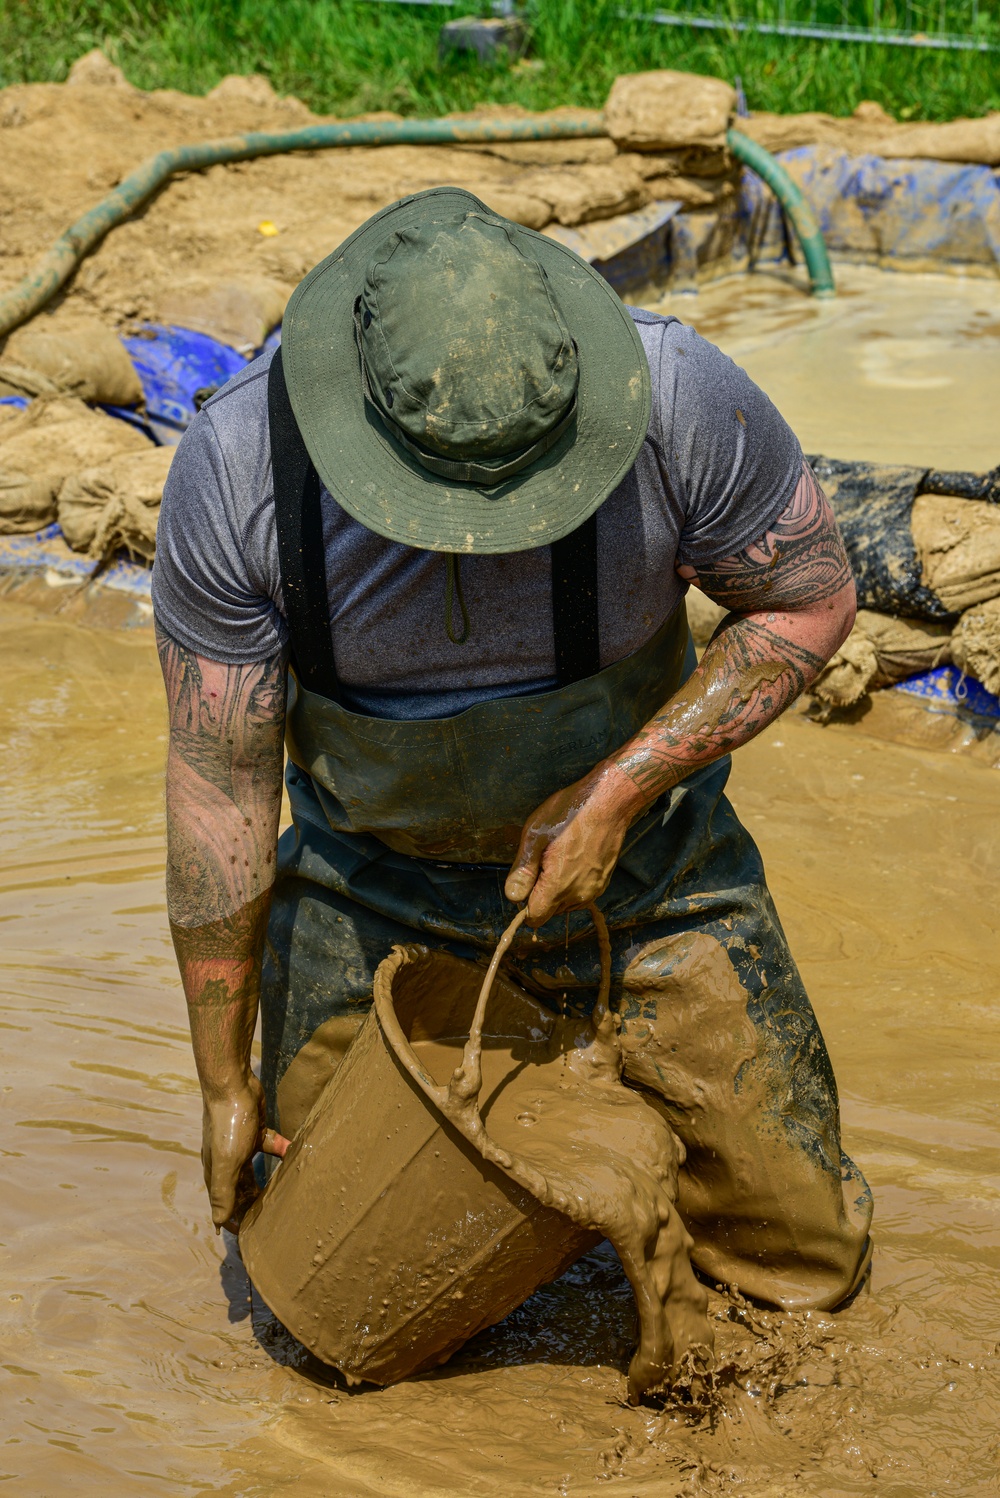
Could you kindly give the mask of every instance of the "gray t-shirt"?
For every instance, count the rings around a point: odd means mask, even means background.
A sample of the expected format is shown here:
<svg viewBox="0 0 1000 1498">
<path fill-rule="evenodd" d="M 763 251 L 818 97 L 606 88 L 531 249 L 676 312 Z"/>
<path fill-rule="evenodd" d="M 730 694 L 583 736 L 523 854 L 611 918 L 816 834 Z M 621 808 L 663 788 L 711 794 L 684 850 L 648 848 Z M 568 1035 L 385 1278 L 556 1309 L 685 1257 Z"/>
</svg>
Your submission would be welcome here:
<svg viewBox="0 0 1000 1498">
<path fill-rule="evenodd" d="M 796 438 L 770 401 L 726 355 L 675 319 L 632 309 L 650 366 L 653 396 L 650 429 L 633 469 L 598 511 L 600 641 L 602 666 L 633 652 L 649 639 L 687 591 L 675 563 L 702 564 L 732 554 L 762 535 L 790 501 L 800 474 L 802 455 Z M 461 580 L 472 628 L 465 644 L 452 644 L 445 630 L 445 556 L 386 540 L 351 518 L 324 490 L 322 498 L 333 645 L 345 703 L 357 711 L 393 718 L 444 717 L 486 698 L 546 690 L 556 685 L 549 548 L 461 558 Z M 267 355 L 257 359 L 207 402 L 180 443 L 163 494 L 152 583 L 154 611 L 160 626 L 182 645 L 210 659 L 233 664 L 266 660 L 286 641 L 273 501 L 267 417 Z"/>
</svg>

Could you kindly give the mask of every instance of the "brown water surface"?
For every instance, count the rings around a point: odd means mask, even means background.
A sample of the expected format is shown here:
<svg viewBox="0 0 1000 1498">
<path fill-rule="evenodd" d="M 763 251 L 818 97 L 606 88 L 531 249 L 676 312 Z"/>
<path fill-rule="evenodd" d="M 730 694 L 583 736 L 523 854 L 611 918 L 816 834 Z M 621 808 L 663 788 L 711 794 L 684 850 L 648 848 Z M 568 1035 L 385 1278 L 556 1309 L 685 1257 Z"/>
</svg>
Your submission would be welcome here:
<svg viewBox="0 0 1000 1498">
<path fill-rule="evenodd" d="M 904 1498 L 996 1493 L 1000 1466 L 1000 1019 L 995 972 L 1000 777 L 965 759 L 910 750 L 789 717 L 738 755 L 733 798 L 761 845 L 781 912 L 829 1041 L 844 1095 L 845 1144 L 875 1186 L 877 1243 L 872 1289 L 839 1315 L 766 1315 L 713 1293 L 711 1309 L 724 1368 L 711 1417 L 625 1403 L 633 1298 L 614 1256 L 602 1247 L 437 1373 L 384 1391 L 350 1393 L 293 1347 L 250 1293 L 230 1240 L 213 1236 L 199 1171 L 199 1100 L 163 908 L 161 787 L 164 722 L 152 642 L 35 618 L 7 603 L 0 614 L 3 798 L 0 804 L 0 1023 L 4 1029 L 2 1215 L 0 1491 L 21 1495 L 271 1494 L 294 1489 L 298 1498 L 456 1495 L 745 1493 L 751 1498 L 868 1493 Z"/>
<path fill-rule="evenodd" d="M 655 310 L 677 316 L 724 349 L 772 398 L 798 435 L 806 452 L 842 458 L 982 471 L 1000 463 L 1000 280 L 940 274 L 886 273 L 868 265 L 836 264 L 837 297 L 818 301 L 803 293 L 803 272 L 763 271 L 710 284 L 695 295 L 678 293 L 645 303 Z"/>
</svg>

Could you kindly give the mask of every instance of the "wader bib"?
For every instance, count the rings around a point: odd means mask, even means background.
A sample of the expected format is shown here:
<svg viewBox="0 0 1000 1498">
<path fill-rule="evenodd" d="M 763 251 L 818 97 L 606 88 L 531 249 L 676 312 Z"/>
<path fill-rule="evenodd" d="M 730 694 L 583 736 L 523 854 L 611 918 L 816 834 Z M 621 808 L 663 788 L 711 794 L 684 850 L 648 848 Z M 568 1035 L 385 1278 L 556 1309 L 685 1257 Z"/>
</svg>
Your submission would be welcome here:
<svg viewBox="0 0 1000 1498">
<path fill-rule="evenodd" d="M 271 1122 L 291 1135 L 340 1061 L 371 1001 L 374 970 L 394 944 L 415 941 L 473 959 L 490 954 L 514 911 L 502 889 L 524 822 L 547 795 L 583 776 L 636 732 L 678 687 L 695 663 L 682 605 L 636 653 L 600 670 L 598 650 L 596 522 L 553 546 L 553 610 L 559 686 L 550 692 L 484 701 L 449 719 L 395 721 L 353 713 L 339 701 L 321 540 L 320 485 L 298 434 L 277 356 L 271 366 L 269 395 L 279 551 L 291 643 L 286 780 L 294 825 L 282 836 L 262 976 L 263 1079 Z M 724 796 L 728 757 L 687 777 L 632 826 L 601 905 L 611 931 L 614 986 L 620 1006 L 626 1077 L 663 1110 L 687 1150 L 678 1205 L 695 1243 L 693 1261 L 704 1274 L 773 1305 L 833 1307 L 857 1286 L 867 1266 L 871 1197 L 860 1171 L 841 1153 L 836 1085 L 824 1042 L 771 902 L 758 851 Z M 553 1006 L 587 1011 L 596 994 L 600 961 L 588 916 L 582 911 L 521 933 L 507 964 L 518 980 Z"/>
</svg>

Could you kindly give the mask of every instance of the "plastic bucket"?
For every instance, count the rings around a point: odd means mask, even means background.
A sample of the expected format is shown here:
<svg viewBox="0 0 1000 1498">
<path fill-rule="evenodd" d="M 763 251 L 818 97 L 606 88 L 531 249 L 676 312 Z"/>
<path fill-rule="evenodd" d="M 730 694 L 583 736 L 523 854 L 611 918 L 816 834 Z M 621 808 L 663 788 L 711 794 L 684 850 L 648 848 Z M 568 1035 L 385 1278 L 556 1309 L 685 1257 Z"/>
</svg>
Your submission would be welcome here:
<svg viewBox="0 0 1000 1498">
<path fill-rule="evenodd" d="M 346 1057 L 305 1120 L 268 1188 L 248 1212 L 239 1235 L 243 1259 L 255 1287 L 284 1325 L 317 1356 L 352 1378 L 387 1384 L 443 1362 L 476 1332 L 497 1322 L 601 1239 L 540 1202 L 447 1122 L 399 1056 L 378 1015 L 380 1009 L 410 1059 L 417 1048 L 426 1081 L 447 1085 L 472 1027 L 478 999 L 490 990 L 481 968 L 443 952 L 410 946 L 395 948 L 375 974 L 376 1008 L 368 1015 Z M 543 1059 L 557 1016 L 503 976 L 494 979 L 483 1035 L 483 1107 L 515 1070 Z"/>
</svg>

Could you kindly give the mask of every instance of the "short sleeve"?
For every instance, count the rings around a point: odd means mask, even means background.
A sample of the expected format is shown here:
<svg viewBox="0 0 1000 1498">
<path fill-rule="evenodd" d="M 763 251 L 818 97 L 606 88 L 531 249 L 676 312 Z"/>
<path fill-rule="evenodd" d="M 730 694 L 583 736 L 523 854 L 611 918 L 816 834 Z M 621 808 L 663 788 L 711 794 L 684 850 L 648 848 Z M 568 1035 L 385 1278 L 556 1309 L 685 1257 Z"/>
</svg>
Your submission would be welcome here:
<svg viewBox="0 0 1000 1498">
<path fill-rule="evenodd" d="M 287 627 L 276 605 L 265 559 L 256 556 L 255 534 L 262 528 L 254 521 L 271 501 L 269 454 L 266 450 L 266 429 L 255 432 L 249 447 L 265 448 L 255 454 L 220 440 L 214 421 L 212 401 L 197 415 L 179 445 L 164 488 L 158 524 L 152 591 L 154 614 L 159 626 L 189 650 L 230 665 L 265 660 L 277 653 L 287 639 Z M 261 487 L 266 473 L 267 490 Z"/>
<path fill-rule="evenodd" d="M 678 561 L 696 566 L 734 554 L 762 535 L 789 504 L 801 475 L 802 453 L 798 440 L 770 399 L 727 355 L 685 325 L 675 322 L 664 327 L 659 349 L 659 408 L 654 414 L 662 456 L 684 515 L 678 548 Z"/>
</svg>

